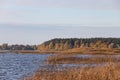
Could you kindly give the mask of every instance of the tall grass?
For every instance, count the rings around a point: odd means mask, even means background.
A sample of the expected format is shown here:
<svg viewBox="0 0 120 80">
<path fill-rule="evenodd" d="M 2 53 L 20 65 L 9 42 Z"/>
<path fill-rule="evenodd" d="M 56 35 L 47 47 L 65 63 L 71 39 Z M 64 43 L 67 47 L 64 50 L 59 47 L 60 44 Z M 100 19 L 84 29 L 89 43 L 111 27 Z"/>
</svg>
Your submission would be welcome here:
<svg viewBox="0 0 120 80">
<path fill-rule="evenodd" d="M 114 64 L 109 63 L 109 64 L 104 65 L 106 66 L 91 67 L 93 68 L 87 67 L 79 69 L 77 68 L 64 70 L 62 71 L 51 71 L 53 72 L 49 71 L 51 72 L 47 71 L 41 71 L 36 73 L 32 78 L 26 79 L 27 80 L 120 80 L 120 64 Z"/>
<path fill-rule="evenodd" d="M 54 69 L 54 68 L 50 70 L 48 66 L 46 69 L 42 70 L 40 70 L 33 75 L 32 77 L 26 78 L 23 80 L 120 80 L 120 58 L 119 54 L 117 58 L 112 56 L 112 55 L 99 56 L 93 57 L 81 58 L 83 57 L 75 57 L 75 55 L 53 55 L 48 58 L 48 63 L 51 64 L 62 64 L 67 63 L 74 64 L 79 63 L 77 64 L 86 63 L 99 63 L 97 64 L 103 63 L 107 63 L 104 65 L 95 66 L 79 67 L 71 67 L 73 68 L 69 67 L 65 68 L 66 69 L 58 70 Z"/>
<path fill-rule="evenodd" d="M 77 54 L 76 56 L 74 55 L 51 55 L 50 57 L 49 55 L 48 62 L 50 64 L 78 64 L 85 63 L 83 64 L 90 63 L 96 63 L 100 64 L 98 63 L 112 62 L 120 62 L 120 57 L 118 54 L 118 57 L 113 57 L 113 55 L 102 55 L 96 56 L 98 55 L 93 55 L 93 57 L 85 57 L 87 58 L 83 57 L 77 57 Z"/>
</svg>

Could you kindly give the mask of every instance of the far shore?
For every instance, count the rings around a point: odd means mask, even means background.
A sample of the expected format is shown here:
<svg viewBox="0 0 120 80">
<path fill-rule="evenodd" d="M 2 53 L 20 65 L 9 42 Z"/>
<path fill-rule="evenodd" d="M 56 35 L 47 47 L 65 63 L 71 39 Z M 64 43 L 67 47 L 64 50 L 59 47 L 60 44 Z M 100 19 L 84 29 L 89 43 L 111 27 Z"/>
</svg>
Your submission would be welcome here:
<svg viewBox="0 0 120 80">
<path fill-rule="evenodd" d="M 120 49 L 91 49 L 88 48 L 84 49 L 75 49 L 71 50 L 73 49 L 70 50 L 62 51 L 48 50 L 41 51 L 39 50 L 0 50 L 0 53 L 25 53 L 38 54 L 45 54 L 49 53 L 54 54 L 107 54 L 105 55 L 111 54 L 109 55 L 114 54 L 120 54 Z"/>
</svg>

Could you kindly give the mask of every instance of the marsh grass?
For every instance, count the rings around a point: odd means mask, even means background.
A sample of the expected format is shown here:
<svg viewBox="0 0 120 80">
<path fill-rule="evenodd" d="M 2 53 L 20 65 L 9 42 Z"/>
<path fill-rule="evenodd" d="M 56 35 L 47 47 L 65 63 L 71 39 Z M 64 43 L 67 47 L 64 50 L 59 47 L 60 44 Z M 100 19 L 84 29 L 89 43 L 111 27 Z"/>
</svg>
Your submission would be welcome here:
<svg viewBox="0 0 120 80">
<path fill-rule="evenodd" d="M 48 62 L 50 64 L 78 64 L 85 63 L 83 64 L 92 63 L 96 63 L 100 64 L 98 63 L 112 62 L 119 62 L 120 61 L 120 57 L 118 54 L 118 57 L 113 57 L 113 55 L 93 55 L 93 57 L 77 57 L 77 55 L 51 55 L 50 57 L 49 55 Z"/>
<path fill-rule="evenodd" d="M 116 63 L 117 64 L 113 63 L 108 63 L 110 64 L 106 64 L 105 66 L 89 67 L 79 68 L 69 69 L 61 71 L 49 71 L 51 72 L 47 71 L 40 71 L 35 74 L 32 78 L 26 79 L 27 80 L 120 80 L 120 64 Z"/>
<path fill-rule="evenodd" d="M 87 48 L 76 48 L 65 50 L 66 53 L 76 53 L 87 54 L 85 53 L 89 54 L 87 53 L 92 54 L 119 54 L 120 53 L 120 49 L 116 48 L 93 48 L 87 47 L 89 48 L 85 47 Z"/>
<path fill-rule="evenodd" d="M 33 75 L 32 77 L 25 78 L 22 80 L 120 80 L 120 58 L 119 54 L 117 58 L 112 56 L 113 55 L 92 55 L 96 57 L 89 57 L 83 58 L 85 57 L 76 57 L 76 55 L 71 54 L 67 55 L 69 54 L 61 54 L 59 55 L 53 55 L 48 58 L 48 64 L 52 64 L 54 65 L 58 64 L 62 64 L 66 63 L 71 64 L 91 63 L 96 63 L 100 64 L 101 63 L 105 63 L 104 65 L 92 66 L 80 67 L 76 67 L 70 68 L 72 67 L 68 67 L 65 69 L 60 70 L 56 70 L 53 68 L 54 69 L 49 69 L 49 67 L 45 68 L 47 69 L 40 70 Z"/>
</svg>

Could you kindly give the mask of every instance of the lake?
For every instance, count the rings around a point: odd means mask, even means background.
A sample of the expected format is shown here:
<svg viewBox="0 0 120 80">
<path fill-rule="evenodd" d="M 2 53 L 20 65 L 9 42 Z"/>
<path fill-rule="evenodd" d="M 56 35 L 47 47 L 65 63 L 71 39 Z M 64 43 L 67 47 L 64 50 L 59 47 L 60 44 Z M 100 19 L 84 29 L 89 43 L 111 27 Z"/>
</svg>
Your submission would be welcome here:
<svg viewBox="0 0 120 80">
<path fill-rule="evenodd" d="M 39 69 L 49 68 L 50 69 L 54 68 L 54 67 L 58 69 L 63 69 L 65 67 L 83 66 L 96 66 L 96 64 L 62 64 L 57 67 L 53 65 L 47 64 L 46 63 L 47 58 L 51 55 L 54 55 L 52 54 L 30 54 L 26 53 L 28 54 L 24 54 L 8 53 L 1 53 L 0 56 L 0 80 L 18 80 L 22 78 L 27 76 L 31 76 L 33 74 Z M 77 57 L 84 57 L 82 58 L 95 57 L 99 55 L 91 55 L 85 54 L 87 55 L 80 55 L 82 54 L 75 56 Z M 111 55 L 116 58 L 119 57 L 120 57 L 120 54 L 119 56 L 117 55 L 113 55 L 115 56 Z M 100 55 L 98 56 L 105 57 L 105 55 L 104 55 Z"/>
<path fill-rule="evenodd" d="M 7 53 L 2 53 L 4 54 L 0 54 L 0 80 L 17 80 L 21 78 L 22 77 L 27 76 L 32 74 L 41 67 L 44 67 L 46 65 L 45 62 L 45 61 L 50 54 L 23 54 Z"/>
</svg>

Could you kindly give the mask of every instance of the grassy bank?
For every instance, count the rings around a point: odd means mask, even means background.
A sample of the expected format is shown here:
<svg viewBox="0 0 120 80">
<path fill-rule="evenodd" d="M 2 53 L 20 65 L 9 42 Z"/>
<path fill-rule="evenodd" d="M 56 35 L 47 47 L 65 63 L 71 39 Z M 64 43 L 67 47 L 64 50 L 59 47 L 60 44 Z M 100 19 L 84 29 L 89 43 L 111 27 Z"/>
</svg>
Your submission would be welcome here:
<svg viewBox="0 0 120 80">
<path fill-rule="evenodd" d="M 70 52 L 71 53 L 72 52 L 77 53 L 77 52 L 85 54 L 85 53 L 94 54 L 119 54 L 120 53 L 120 49 L 116 48 L 74 48 L 72 49 L 66 50 L 66 52 Z"/>
<path fill-rule="evenodd" d="M 9 52 L 9 50 L 0 50 L 0 53 L 5 53 Z"/>
<path fill-rule="evenodd" d="M 64 50 L 64 51 L 50 50 L 43 51 L 37 50 L 0 50 L 0 53 L 5 53 L 9 52 L 16 53 L 27 53 L 40 54 L 52 53 L 55 54 L 69 54 L 67 53 L 74 54 L 120 54 L 120 49 L 114 48 L 108 49 L 110 48 L 74 48 L 72 49 Z"/>
</svg>

